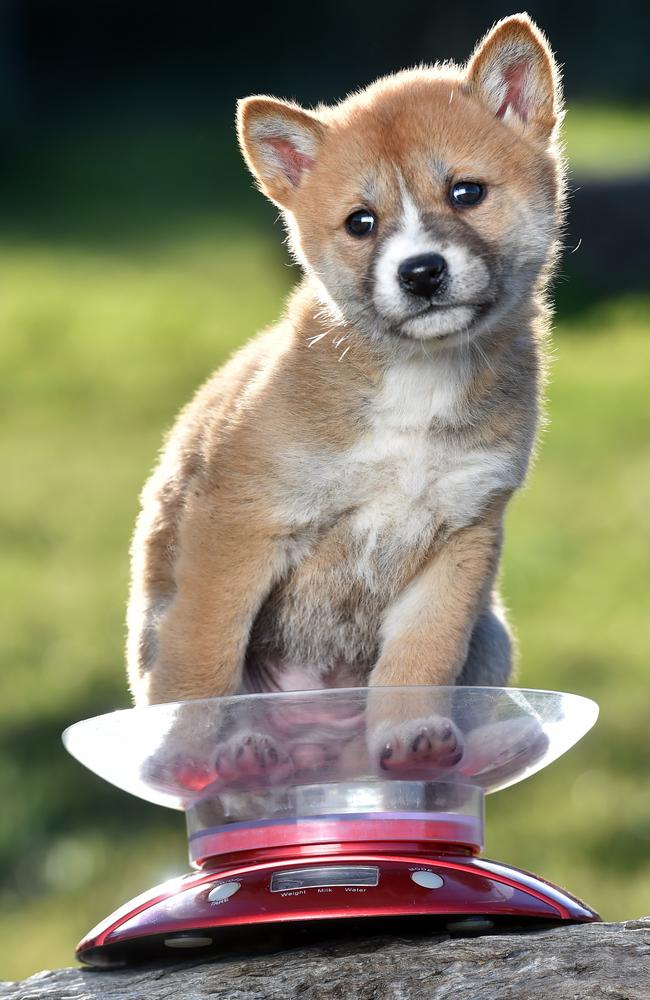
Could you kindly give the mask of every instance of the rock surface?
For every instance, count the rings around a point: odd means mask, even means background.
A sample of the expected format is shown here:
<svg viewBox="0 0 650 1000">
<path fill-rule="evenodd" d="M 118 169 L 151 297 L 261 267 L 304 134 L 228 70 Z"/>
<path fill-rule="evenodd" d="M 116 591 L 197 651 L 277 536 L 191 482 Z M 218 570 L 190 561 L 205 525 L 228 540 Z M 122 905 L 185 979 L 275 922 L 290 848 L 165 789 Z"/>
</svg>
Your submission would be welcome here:
<svg viewBox="0 0 650 1000">
<path fill-rule="evenodd" d="M 109 972 L 66 969 L 42 972 L 20 983 L 0 983 L 0 1000 L 197 1000 L 294 1000 L 471 1000 L 650 1000 L 650 916 L 617 924 L 574 925 L 546 930 L 462 938 L 411 933 L 390 937 L 369 937 L 341 940 L 271 954 L 207 961 L 149 965 Z"/>
</svg>

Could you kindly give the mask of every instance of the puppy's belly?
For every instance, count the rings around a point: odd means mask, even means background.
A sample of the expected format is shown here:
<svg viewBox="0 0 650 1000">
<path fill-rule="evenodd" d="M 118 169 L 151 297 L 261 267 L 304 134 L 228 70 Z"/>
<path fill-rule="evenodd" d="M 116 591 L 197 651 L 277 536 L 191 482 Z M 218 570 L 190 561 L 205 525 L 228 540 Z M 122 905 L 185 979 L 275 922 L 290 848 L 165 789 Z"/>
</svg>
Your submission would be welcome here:
<svg viewBox="0 0 650 1000">
<path fill-rule="evenodd" d="M 285 691 L 364 686 L 378 655 L 378 639 L 382 612 L 375 596 L 364 592 L 358 584 L 353 589 L 340 572 L 320 574 L 317 584 L 300 571 L 276 589 L 262 609 L 253 628 L 245 664 L 244 683 L 246 691 Z"/>
<path fill-rule="evenodd" d="M 380 631 L 385 614 L 427 558 L 434 543 L 437 521 L 425 504 L 404 498 L 398 503 L 392 495 L 386 498 L 378 488 L 372 500 L 348 504 L 335 516 L 292 535 L 294 550 L 300 553 L 286 575 L 278 581 L 261 608 L 251 630 L 246 667 L 245 689 L 259 691 L 288 691 L 365 685 L 380 653 Z"/>
<path fill-rule="evenodd" d="M 362 686 L 367 685 L 368 669 L 339 660 L 329 664 L 325 663 L 319 668 L 313 665 L 305 665 L 286 656 L 258 651 L 248 654 L 240 693 L 252 693 L 305 691 Z"/>
<path fill-rule="evenodd" d="M 392 530 L 371 539 L 368 532 L 356 533 L 350 529 L 350 516 L 345 516 L 313 543 L 310 550 L 274 588 L 261 608 L 251 631 L 247 660 L 248 683 L 258 690 L 289 690 L 364 685 L 379 655 L 381 626 L 386 610 L 396 598 L 423 555 L 420 546 L 404 546 L 395 550 Z"/>
</svg>

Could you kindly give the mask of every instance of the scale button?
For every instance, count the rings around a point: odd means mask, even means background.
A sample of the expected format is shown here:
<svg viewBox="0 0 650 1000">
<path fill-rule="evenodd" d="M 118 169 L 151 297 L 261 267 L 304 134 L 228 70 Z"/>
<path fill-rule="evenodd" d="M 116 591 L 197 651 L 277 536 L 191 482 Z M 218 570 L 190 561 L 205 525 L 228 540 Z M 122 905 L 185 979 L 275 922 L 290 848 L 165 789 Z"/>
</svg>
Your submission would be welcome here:
<svg viewBox="0 0 650 1000">
<path fill-rule="evenodd" d="M 188 948 L 205 947 L 213 944 L 213 939 L 207 936 L 191 935 L 187 934 L 173 937 L 165 938 L 164 941 L 165 946 L 169 948 Z"/>
<path fill-rule="evenodd" d="M 207 897 L 208 901 L 215 902 L 226 900 L 235 894 L 241 887 L 241 883 L 237 881 L 228 881 L 220 884 L 214 887 L 209 893 Z"/>
<path fill-rule="evenodd" d="M 434 872 L 423 870 L 412 872 L 411 877 L 413 882 L 422 887 L 432 889 L 442 888 L 444 881 L 442 877 Z"/>
</svg>

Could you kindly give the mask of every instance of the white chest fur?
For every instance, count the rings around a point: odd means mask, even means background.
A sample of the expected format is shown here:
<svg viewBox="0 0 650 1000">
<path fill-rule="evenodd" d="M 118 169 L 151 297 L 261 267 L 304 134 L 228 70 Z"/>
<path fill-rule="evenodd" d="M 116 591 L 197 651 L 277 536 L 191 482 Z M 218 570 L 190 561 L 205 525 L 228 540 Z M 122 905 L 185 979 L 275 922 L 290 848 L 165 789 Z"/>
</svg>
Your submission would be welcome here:
<svg viewBox="0 0 650 1000">
<path fill-rule="evenodd" d="M 365 430 L 351 447 L 333 456 L 294 454 L 289 461 L 292 497 L 286 497 L 290 511 L 285 509 L 294 523 L 311 523 L 335 515 L 337 510 L 354 510 L 350 528 L 365 557 L 362 562 L 380 560 L 384 564 L 400 551 L 426 542 L 441 525 L 453 531 L 473 521 L 481 513 L 492 493 L 520 485 L 525 471 L 525 460 L 506 448 L 478 449 L 449 443 L 440 426 L 452 422 L 463 405 L 469 372 L 458 357 L 447 360 L 424 361 L 420 359 L 396 363 L 387 371 L 370 409 Z"/>
<path fill-rule="evenodd" d="M 435 362 L 411 361 L 396 365 L 387 372 L 373 411 L 370 431 L 351 451 L 348 457 L 351 477 L 356 465 L 360 491 L 364 497 L 353 522 L 353 529 L 367 535 L 367 546 L 372 547 L 383 536 L 390 535 L 392 545 L 414 545 L 424 540 L 443 523 L 447 529 L 455 530 L 472 521 L 480 514 L 490 494 L 513 481 L 513 458 L 504 451 L 466 448 L 448 442 L 441 432 L 441 426 L 454 420 L 463 406 L 469 372 L 457 357 L 454 362 L 439 360 Z"/>
</svg>

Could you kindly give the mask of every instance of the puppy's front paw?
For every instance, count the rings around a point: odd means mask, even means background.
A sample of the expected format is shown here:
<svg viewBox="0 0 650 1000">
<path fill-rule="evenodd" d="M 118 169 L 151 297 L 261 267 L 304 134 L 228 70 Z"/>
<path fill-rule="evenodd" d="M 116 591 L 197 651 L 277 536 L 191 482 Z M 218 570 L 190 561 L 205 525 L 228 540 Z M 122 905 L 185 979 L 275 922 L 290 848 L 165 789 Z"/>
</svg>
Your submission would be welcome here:
<svg viewBox="0 0 650 1000">
<path fill-rule="evenodd" d="M 395 777 L 434 778 L 451 769 L 460 761 L 463 755 L 463 738 L 458 728 L 450 719 L 437 716 L 430 716 L 394 724 L 383 723 L 371 737 L 373 756 L 381 772 L 388 773 Z"/>
<path fill-rule="evenodd" d="M 256 733 L 240 733 L 216 748 L 214 762 L 217 786 L 236 788 L 240 790 L 255 787 L 273 785 L 285 780 L 293 773 L 294 767 L 289 755 L 268 735 Z"/>
</svg>

